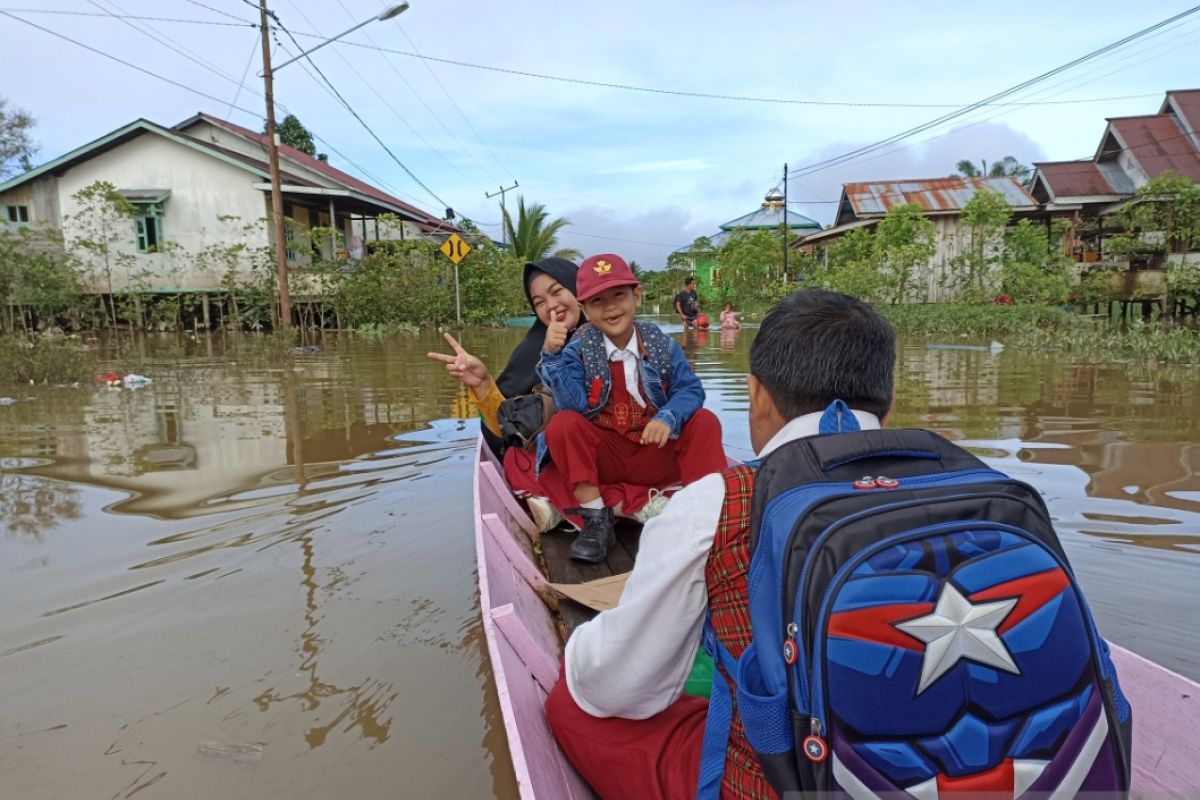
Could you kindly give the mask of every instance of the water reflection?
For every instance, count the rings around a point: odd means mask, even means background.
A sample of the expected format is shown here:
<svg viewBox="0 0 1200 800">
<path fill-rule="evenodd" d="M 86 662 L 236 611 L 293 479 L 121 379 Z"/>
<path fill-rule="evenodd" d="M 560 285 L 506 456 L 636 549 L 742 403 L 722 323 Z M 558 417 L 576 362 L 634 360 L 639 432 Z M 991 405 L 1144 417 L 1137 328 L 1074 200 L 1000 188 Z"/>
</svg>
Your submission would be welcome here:
<svg viewBox="0 0 1200 800">
<path fill-rule="evenodd" d="M 70 484 L 19 473 L 0 472 L 0 530 L 6 535 L 21 535 L 37 539 L 47 535 L 65 521 L 78 519 L 81 511 L 78 489 Z"/>
<path fill-rule="evenodd" d="M 367 795 L 403 774 L 406 796 L 516 796 L 478 618 L 469 495 L 474 413 L 466 393 L 423 356 L 439 340 L 433 334 L 380 340 L 327 337 L 317 352 L 271 358 L 248 338 L 146 339 L 124 349 L 155 382 L 142 390 L 40 390 L 36 399 L 0 408 L 0 677 L 6 688 L 0 720 L 0 752 L 26 753 L 4 795 L 39 796 L 127 793 L 149 784 L 170 797 Z M 1152 371 L 1062 363 L 1040 353 L 935 347 L 912 341 L 900 351 L 893 425 L 930 427 L 1036 487 L 1045 497 L 1106 635 L 1178 670 L 1200 677 L 1200 630 L 1179 623 L 1200 611 L 1194 587 L 1200 547 L 1200 378 L 1195 371 Z M 685 333 L 668 325 L 702 377 L 731 455 L 748 458 L 746 375 L 753 330 Z M 497 371 L 523 332 L 471 330 L 461 340 Z M 262 752 L 253 771 L 196 752 L 201 741 Z M 66 757 L 76 766 L 69 774 L 55 766 Z"/>
</svg>

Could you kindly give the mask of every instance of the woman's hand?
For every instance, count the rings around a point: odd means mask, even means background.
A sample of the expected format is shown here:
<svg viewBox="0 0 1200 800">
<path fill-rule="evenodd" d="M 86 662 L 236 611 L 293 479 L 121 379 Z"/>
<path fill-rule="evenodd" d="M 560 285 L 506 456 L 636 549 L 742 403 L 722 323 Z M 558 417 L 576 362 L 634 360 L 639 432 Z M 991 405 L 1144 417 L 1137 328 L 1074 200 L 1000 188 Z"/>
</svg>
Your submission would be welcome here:
<svg viewBox="0 0 1200 800">
<path fill-rule="evenodd" d="M 543 352 L 550 354 L 556 353 L 564 347 L 567 341 L 569 332 L 566 323 L 560 320 L 554 320 L 548 324 L 543 346 Z"/>
<path fill-rule="evenodd" d="M 486 397 L 492 381 L 492 377 L 487 367 L 480 359 L 466 351 L 448 331 L 442 335 L 455 352 L 454 356 L 441 353 L 431 352 L 427 354 L 429 358 L 444 363 L 449 374 L 474 391 L 478 399 Z"/>
</svg>

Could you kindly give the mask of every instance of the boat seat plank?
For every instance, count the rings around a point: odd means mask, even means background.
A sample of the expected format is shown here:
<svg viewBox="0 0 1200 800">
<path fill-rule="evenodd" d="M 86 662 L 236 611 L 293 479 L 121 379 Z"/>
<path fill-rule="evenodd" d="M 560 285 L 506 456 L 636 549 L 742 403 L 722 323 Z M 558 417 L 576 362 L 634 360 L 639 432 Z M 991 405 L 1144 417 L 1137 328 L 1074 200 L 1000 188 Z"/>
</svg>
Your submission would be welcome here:
<svg viewBox="0 0 1200 800">
<path fill-rule="evenodd" d="M 557 663 L 559 644 L 557 629 L 551 612 L 541 598 L 522 576 L 518 568 L 509 561 L 507 554 L 491 535 L 484 533 L 482 542 L 488 588 L 485 614 L 510 604 L 530 634 L 532 640 L 539 643 L 553 661 Z"/>
<path fill-rule="evenodd" d="M 543 689 L 548 693 L 553 687 L 558 677 L 559 663 L 555 654 L 558 648 L 558 643 L 553 631 L 549 631 L 549 639 L 545 638 L 545 630 L 541 642 L 535 633 L 528 628 L 514 605 L 506 604 L 491 611 L 494 623 Z"/>
<path fill-rule="evenodd" d="M 521 547 L 520 540 L 526 535 L 521 531 L 512 531 L 506 527 L 498 515 L 489 513 L 482 515 L 485 535 L 490 536 L 505 554 L 508 561 L 534 589 L 540 592 L 549 591 L 545 577 L 526 551 Z"/>
</svg>

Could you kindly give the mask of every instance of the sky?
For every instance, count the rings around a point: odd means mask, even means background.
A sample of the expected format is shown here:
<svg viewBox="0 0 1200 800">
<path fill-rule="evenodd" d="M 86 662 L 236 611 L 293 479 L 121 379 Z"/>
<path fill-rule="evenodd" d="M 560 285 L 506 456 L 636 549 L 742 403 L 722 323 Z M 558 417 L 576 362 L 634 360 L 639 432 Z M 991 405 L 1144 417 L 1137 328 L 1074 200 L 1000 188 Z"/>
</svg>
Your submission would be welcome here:
<svg viewBox="0 0 1200 800">
<path fill-rule="evenodd" d="M 411 0 L 411 8 L 391 21 L 373 22 L 310 58 L 398 160 L 394 160 L 300 61 L 277 74 L 275 99 L 322 139 L 331 163 L 441 217 L 447 204 L 499 239 L 500 207 L 485 194 L 520 182 L 506 197 L 511 209 L 519 195 L 570 221 L 559 242 L 588 254 L 614 251 L 649 268 L 664 267 L 669 252 L 758 207 L 767 191 L 780 184 L 785 161 L 793 171 L 882 139 L 1009 88 L 1184 10 L 1185 2 L 1120 3 L 1097 0 L 988 4 L 943 1 L 829 3 L 612 0 L 588 4 L 545 0 Z M 0 95 L 36 117 L 40 164 L 140 117 L 171 126 L 201 110 L 259 130 L 263 126 L 262 67 L 255 3 L 245 0 L 0 0 L 0 9 L 145 69 L 148 75 L 0 13 Z M 985 107 L 871 156 L 789 180 L 791 209 L 828 225 L 844 181 L 950 176 L 961 158 L 996 160 L 1010 154 L 1023 162 L 1091 157 L 1109 117 L 1156 113 L 1166 90 L 1200 87 L 1200 13 L 1025 89 L 1012 100 L 1040 105 Z M 280 20 L 306 47 L 343 32 L 391 4 L 380 0 L 269 0 Z M 947 104 L 951 107 L 837 106 L 702 98 L 565 82 L 418 58 L 416 54 L 510 71 L 702 94 L 855 104 Z M 289 57 L 277 47 L 274 64 Z"/>
</svg>

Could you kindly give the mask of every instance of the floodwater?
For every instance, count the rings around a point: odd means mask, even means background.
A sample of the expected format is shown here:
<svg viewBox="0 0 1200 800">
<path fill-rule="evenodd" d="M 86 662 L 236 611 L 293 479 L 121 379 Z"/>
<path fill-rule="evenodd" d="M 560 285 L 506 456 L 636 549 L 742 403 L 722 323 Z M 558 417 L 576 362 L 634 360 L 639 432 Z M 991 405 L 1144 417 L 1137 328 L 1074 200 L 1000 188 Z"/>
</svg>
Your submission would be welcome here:
<svg viewBox="0 0 1200 800">
<path fill-rule="evenodd" d="M 250 337 L 146 338 L 132 355 L 105 365 L 122 373 L 133 368 L 154 380 L 142 389 L 6 387 L 0 393 L 0 449 L 0 795 L 6 798 L 516 797 L 477 612 L 471 508 L 471 444 L 478 429 L 462 391 L 423 355 L 441 341 L 432 334 L 383 340 L 325 337 L 316 352 L 270 357 Z M 903 343 L 894 425 L 931 427 L 1042 490 L 1106 637 L 1196 679 L 1200 669 L 1200 370 L 1173 372 L 1066 363 L 1050 355 L 940 342 Z M 725 440 L 733 456 L 747 456 L 745 378 L 750 329 L 729 340 L 714 332 L 683 341 L 725 426 Z M 465 344 L 498 369 L 522 331 L 465 331 Z"/>
</svg>

